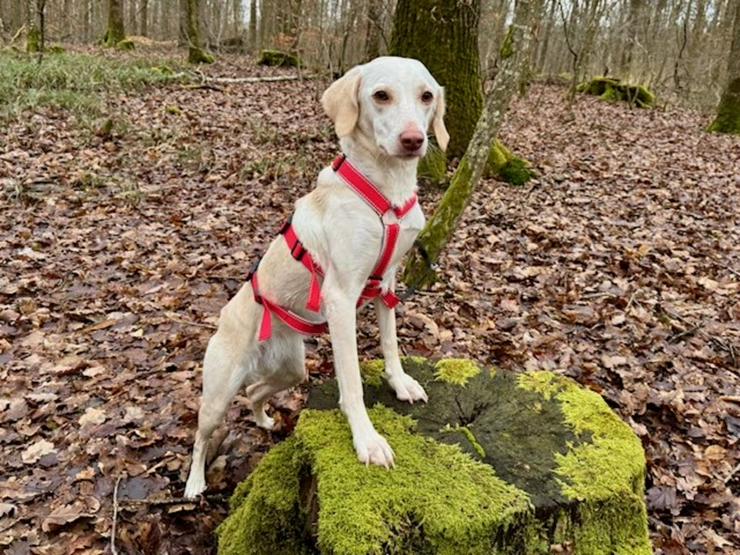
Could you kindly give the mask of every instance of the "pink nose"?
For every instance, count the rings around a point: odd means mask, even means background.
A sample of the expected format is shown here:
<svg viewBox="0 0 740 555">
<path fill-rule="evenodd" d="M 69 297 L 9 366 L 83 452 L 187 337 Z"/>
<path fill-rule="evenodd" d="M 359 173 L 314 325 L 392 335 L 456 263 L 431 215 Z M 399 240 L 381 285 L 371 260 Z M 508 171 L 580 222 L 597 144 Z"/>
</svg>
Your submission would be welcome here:
<svg viewBox="0 0 740 555">
<path fill-rule="evenodd" d="M 417 130 L 406 130 L 400 134 L 400 141 L 402 146 L 406 151 L 410 152 L 414 152 L 419 149 L 422 145 L 424 140 L 424 135 Z"/>
</svg>

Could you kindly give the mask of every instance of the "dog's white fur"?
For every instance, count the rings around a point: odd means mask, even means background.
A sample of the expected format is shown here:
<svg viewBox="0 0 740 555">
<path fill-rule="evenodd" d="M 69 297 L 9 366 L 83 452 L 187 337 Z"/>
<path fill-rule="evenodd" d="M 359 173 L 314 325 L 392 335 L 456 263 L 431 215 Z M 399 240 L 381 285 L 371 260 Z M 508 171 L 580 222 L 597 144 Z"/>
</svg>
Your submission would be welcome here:
<svg viewBox="0 0 740 555">
<path fill-rule="evenodd" d="M 340 394 L 339 404 L 351 427 L 353 442 L 360 461 L 388 467 L 393 466 L 393 451 L 385 439 L 374 429 L 364 406 L 356 339 L 356 303 L 381 251 L 382 229 L 375 212 L 328 167 L 319 174 L 317 187 L 296 202 L 293 223 L 300 239 L 326 273 L 322 286 L 322 313 L 328 321 Z M 344 152 L 349 160 L 380 189 L 393 204 L 400 207 L 415 194 L 417 162 L 427 149 L 426 132 L 431 126 L 441 147 L 445 148 L 449 137 L 442 121 L 445 107 L 443 90 L 419 60 L 383 56 L 351 70 L 325 90 L 321 103 L 333 121 Z M 303 337 L 273 317 L 273 337 L 262 344 L 257 339 L 263 308 L 254 301 L 251 285 L 247 282 L 222 310 L 217 331 L 209 342 L 204 361 L 202 396 L 191 466 L 184 497 L 193 498 L 205 490 L 205 460 L 209 439 L 236 393 L 245 384 L 257 424 L 270 430 L 275 422 L 265 413 L 265 402 L 276 392 L 292 387 L 305 379 Z M 317 317 L 305 309 L 311 275 L 302 264 L 292 258 L 282 236 L 272 241 L 259 267 L 260 291 L 268 298 L 308 319 Z M 374 302 L 378 320 L 387 381 L 402 401 L 428 400 L 426 394 L 417 381 L 404 372 L 400 361 L 396 332 L 395 312 L 377 298 Z M 418 204 L 402 221 L 402 232 L 389 270 L 384 277 L 383 290 L 393 289 L 395 270 L 426 221 Z M 420 149 L 410 154 L 400 142 L 404 132 L 424 136 Z"/>
</svg>

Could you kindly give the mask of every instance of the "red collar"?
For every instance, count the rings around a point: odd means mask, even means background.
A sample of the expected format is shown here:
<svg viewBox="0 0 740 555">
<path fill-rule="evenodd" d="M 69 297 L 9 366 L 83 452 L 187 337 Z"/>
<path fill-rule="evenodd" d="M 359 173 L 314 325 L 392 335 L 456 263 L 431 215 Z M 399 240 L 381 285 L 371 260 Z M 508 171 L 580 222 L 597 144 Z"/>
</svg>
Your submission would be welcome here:
<svg viewBox="0 0 740 555">
<path fill-rule="evenodd" d="M 349 162 L 344 154 L 340 154 L 332 163 L 332 168 L 347 184 L 351 188 L 381 217 L 391 210 L 399 220 L 406 216 L 414 207 L 417 203 L 417 196 L 414 194 L 403 206 L 399 207 L 393 206 L 387 197 L 366 177 Z"/>
</svg>

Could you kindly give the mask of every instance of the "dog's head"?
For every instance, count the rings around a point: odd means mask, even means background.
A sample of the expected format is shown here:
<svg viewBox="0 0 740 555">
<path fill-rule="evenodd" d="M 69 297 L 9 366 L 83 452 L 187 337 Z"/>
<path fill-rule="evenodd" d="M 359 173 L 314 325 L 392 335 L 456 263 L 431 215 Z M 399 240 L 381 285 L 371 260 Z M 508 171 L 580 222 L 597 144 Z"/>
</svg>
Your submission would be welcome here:
<svg viewBox="0 0 740 555">
<path fill-rule="evenodd" d="M 391 57 L 379 57 L 370 62 L 353 68 L 329 87 L 322 96 L 322 104 L 327 114 L 334 122 L 337 135 L 341 138 L 349 136 L 356 137 L 383 154 L 400 158 L 418 158 L 425 154 L 428 146 L 427 131 L 431 126 L 441 149 L 446 149 L 449 138 L 443 119 L 445 109 L 444 90 L 420 61 L 411 58 Z"/>
</svg>

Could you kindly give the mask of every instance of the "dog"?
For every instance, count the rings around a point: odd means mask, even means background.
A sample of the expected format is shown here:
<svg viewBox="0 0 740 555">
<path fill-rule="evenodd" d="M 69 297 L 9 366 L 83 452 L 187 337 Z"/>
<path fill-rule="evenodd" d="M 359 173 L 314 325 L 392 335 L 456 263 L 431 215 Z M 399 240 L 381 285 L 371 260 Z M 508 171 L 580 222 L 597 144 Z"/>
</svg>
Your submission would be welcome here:
<svg viewBox="0 0 740 555">
<path fill-rule="evenodd" d="M 450 138 L 444 124 L 445 101 L 444 90 L 420 61 L 402 57 L 382 57 L 355 67 L 329 86 L 321 98 L 322 107 L 333 122 L 343 155 L 319 173 L 316 188 L 296 202 L 293 218 L 272 242 L 249 280 L 221 311 L 217 332 L 210 339 L 204 359 L 202 395 L 189 477 L 186 484 L 185 498 L 193 499 L 205 490 L 205 462 L 209 438 L 222 420 L 231 401 L 244 384 L 257 425 L 270 430 L 275 423 L 265 412 L 265 402 L 274 394 L 306 380 L 303 335 L 329 330 L 340 396 L 339 405 L 351 428 L 354 447 L 360 462 L 391 468 L 395 457 L 389 443 L 374 429 L 364 405 L 356 336 L 356 306 L 373 301 L 377 315 L 387 382 L 401 401 L 428 401 L 423 387 L 402 369 L 397 341 L 394 296 L 396 270 L 426 221 L 416 199 L 418 162 L 428 149 L 427 130 L 432 129 L 439 147 L 444 150 Z"/>
</svg>

